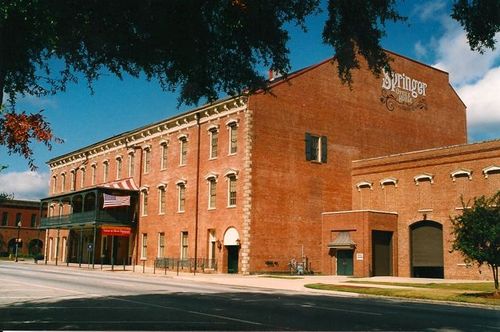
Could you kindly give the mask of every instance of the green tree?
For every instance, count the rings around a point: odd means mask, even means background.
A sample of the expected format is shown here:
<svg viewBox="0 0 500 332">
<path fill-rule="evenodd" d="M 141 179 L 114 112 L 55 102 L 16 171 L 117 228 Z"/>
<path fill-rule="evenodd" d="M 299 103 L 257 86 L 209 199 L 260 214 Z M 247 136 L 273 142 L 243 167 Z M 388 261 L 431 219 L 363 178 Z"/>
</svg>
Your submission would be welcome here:
<svg viewBox="0 0 500 332">
<path fill-rule="evenodd" d="M 34 139 L 49 146 L 55 140 L 49 125 L 39 113 L 32 116 L 15 111 L 15 100 L 22 95 L 45 96 L 65 90 L 68 84 L 83 76 L 90 88 L 104 71 L 121 78 L 124 72 L 136 77 L 142 72 L 148 80 L 157 79 L 165 90 L 180 90 L 179 103 L 196 104 L 202 99 L 215 100 L 219 93 L 236 94 L 244 90 L 251 91 L 265 87 L 265 79 L 258 69 L 261 65 L 282 73 L 290 71 L 287 24 L 296 24 L 305 29 L 305 18 L 319 11 L 320 0 L 129 0 L 6 0 L 0 2 L 0 101 L 6 94 L 11 111 L 0 114 L 4 121 L 0 126 L 0 145 L 4 145 L 10 153 L 20 154 L 29 159 L 32 154 L 29 143 Z M 397 12 L 395 0 L 328 0 L 328 19 L 323 30 L 323 40 L 335 49 L 341 80 L 351 82 L 351 70 L 359 67 L 358 58 L 365 58 L 371 70 L 376 74 L 389 67 L 389 58 L 380 45 L 387 21 L 405 21 Z M 454 3 L 453 17 L 465 27 L 472 48 L 481 51 L 486 47 L 493 48 L 495 44 L 494 34 L 499 31 L 500 2 L 487 0 L 461 0 Z M 15 134 L 6 128 L 17 122 L 24 130 Z"/>
<path fill-rule="evenodd" d="M 463 213 L 451 219 L 454 238 L 452 246 L 453 250 L 461 252 L 465 258 L 471 261 L 477 262 L 479 266 L 486 264 L 491 268 L 493 274 L 495 289 L 495 294 L 499 295 L 499 283 L 498 268 L 500 264 L 500 190 L 491 197 L 482 196 L 474 199 L 473 206 L 469 207 L 463 202 Z"/>
</svg>

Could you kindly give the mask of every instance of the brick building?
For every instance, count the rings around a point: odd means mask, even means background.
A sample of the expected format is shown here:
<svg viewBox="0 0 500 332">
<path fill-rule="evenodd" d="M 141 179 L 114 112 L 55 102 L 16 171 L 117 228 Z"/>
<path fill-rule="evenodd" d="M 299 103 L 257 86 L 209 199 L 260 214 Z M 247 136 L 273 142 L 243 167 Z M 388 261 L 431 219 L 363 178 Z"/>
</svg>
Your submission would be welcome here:
<svg viewBox="0 0 500 332">
<path fill-rule="evenodd" d="M 270 79 L 271 93 L 261 92 L 224 99 L 165 120 L 132 130 L 50 160 L 51 196 L 43 200 L 42 227 L 47 228 L 48 259 L 87 261 L 144 262 L 150 266 L 157 257 L 185 261 L 195 258 L 197 267 L 223 272 L 287 271 L 291 260 L 305 261 L 309 270 L 327 274 L 445 276 L 478 277 L 477 270 L 463 268 L 458 254 L 448 254 L 448 216 L 457 213 L 457 195 L 465 191 L 471 195 L 492 193 L 499 188 L 500 141 L 466 145 L 466 108 L 449 83 L 447 73 L 392 53 L 394 74 L 376 78 L 365 68 L 353 73 L 354 82 L 351 88 L 340 83 L 334 61 L 329 60 L 288 75 L 288 80 Z M 442 240 L 433 242 L 433 252 L 418 256 L 422 234 Z M 104 209 L 106 197 L 120 201 L 129 197 L 129 205 Z"/>
<path fill-rule="evenodd" d="M 43 253 L 43 238 L 46 234 L 38 229 L 39 225 L 40 201 L 33 201 L 9 199 L 0 199 L 0 256 L 15 256 L 17 246 L 18 256 L 34 256 Z"/>
</svg>

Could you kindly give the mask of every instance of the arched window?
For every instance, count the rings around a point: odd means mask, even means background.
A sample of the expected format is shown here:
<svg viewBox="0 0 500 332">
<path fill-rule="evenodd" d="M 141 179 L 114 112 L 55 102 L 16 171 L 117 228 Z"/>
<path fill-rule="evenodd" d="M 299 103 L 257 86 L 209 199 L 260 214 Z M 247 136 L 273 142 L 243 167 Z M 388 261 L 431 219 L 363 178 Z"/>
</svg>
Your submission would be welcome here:
<svg viewBox="0 0 500 332">
<path fill-rule="evenodd" d="M 165 184 L 162 184 L 158 185 L 158 213 L 161 214 L 165 214 L 166 208 L 166 186 Z"/>
<path fill-rule="evenodd" d="M 208 185 L 208 209 L 215 209 L 216 207 L 216 195 L 217 179 L 217 175 L 213 173 L 211 173 L 205 177 L 207 181 Z"/>
<path fill-rule="evenodd" d="M 130 150 L 128 153 L 128 177 L 132 177 L 134 176 L 134 172 L 135 166 L 134 168 L 135 159 L 135 155 L 133 150 Z"/>
<path fill-rule="evenodd" d="M 109 177 L 109 162 L 108 160 L 104 160 L 103 163 L 103 181 L 104 183 L 108 181 Z"/>
<path fill-rule="evenodd" d="M 64 192 L 65 191 L 66 181 L 66 175 L 65 173 L 61 173 L 61 192 Z"/>
<path fill-rule="evenodd" d="M 225 175 L 227 179 L 228 184 L 227 191 L 227 206 L 230 207 L 235 207 L 237 202 L 237 171 L 233 170 L 229 170 Z"/>
<path fill-rule="evenodd" d="M 141 194 L 142 198 L 141 203 L 141 211 L 142 211 L 141 215 L 143 216 L 147 216 L 148 214 L 148 199 L 149 189 L 148 187 L 145 187 L 141 188 Z"/>
<path fill-rule="evenodd" d="M 229 133 L 229 152 L 228 150 L 229 155 L 236 154 L 237 150 L 238 136 L 238 120 L 231 120 L 226 123 Z"/>
<path fill-rule="evenodd" d="M 168 155 L 168 143 L 167 141 L 163 141 L 161 142 L 160 143 L 160 158 L 161 156 L 160 163 L 160 170 L 164 170 L 167 169 Z"/>
<path fill-rule="evenodd" d="M 116 159 L 116 180 L 119 180 L 122 176 L 122 156 L 117 156 Z"/>
<path fill-rule="evenodd" d="M 180 180 L 175 184 L 177 184 L 178 194 L 178 212 L 184 212 L 185 210 L 186 190 L 186 181 L 184 180 Z"/>
<path fill-rule="evenodd" d="M 150 172 L 151 168 L 151 146 L 148 145 L 143 148 L 143 174 L 147 174 Z"/>
<path fill-rule="evenodd" d="M 182 135 L 180 136 L 179 137 L 179 141 L 180 147 L 179 145 L 180 156 L 179 163 L 181 166 L 186 165 L 187 159 L 187 150 L 188 140 L 187 135 Z"/>
<path fill-rule="evenodd" d="M 209 159 L 213 159 L 217 158 L 218 152 L 218 134 L 219 134 L 218 130 L 218 126 L 214 125 L 208 128 L 208 130 L 210 142 Z"/>
</svg>

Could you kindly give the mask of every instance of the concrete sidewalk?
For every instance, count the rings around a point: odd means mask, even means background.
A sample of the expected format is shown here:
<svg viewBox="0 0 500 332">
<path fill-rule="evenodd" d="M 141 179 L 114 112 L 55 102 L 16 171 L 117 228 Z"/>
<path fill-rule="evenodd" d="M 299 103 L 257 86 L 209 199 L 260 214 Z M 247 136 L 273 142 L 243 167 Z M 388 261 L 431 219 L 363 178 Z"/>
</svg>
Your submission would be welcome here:
<svg viewBox="0 0 500 332">
<path fill-rule="evenodd" d="M 348 281 L 359 281 L 355 285 L 361 287 L 396 288 L 412 288 L 407 286 L 377 285 L 368 283 L 364 284 L 363 281 L 372 282 L 415 283 L 445 283 L 478 282 L 484 282 L 486 281 L 468 280 L 438 279 L 393 277 L 389 276 L 385 277 L 355 278 L 346 276 L 304 275 L 253 275 L 229 274 L 206 273 L 198 272 L 195 274 L 186 272 L 167 270 L 166 275 L 164 269 L 154 269 L 151 267 L 143 267 L 142 265 L 130 266 L 116 265 L 113 270 L 109 265 L 100 266 L 96 264 L 92 270 L 92 265 L 86 264 L 79 265 L 74 263 L 68 265 L 64 263 L 57 266 L 61 268 L 69 268 L 79 270 L 106 273 L 133 275 L 139 278 L 144 277 L 163 277 L 175 279 L 186 280 L 226 285 L 245 288 L 246 287 L 261 288 L 271 290 L 294 291 L 301 292 L 331 294 L 347 296 L 359 296 L 358 294 L 352 293 L 327 291 L 311 289 L 304 286 L 307 284 L 322 283 L 326 284 L 347 285 L 354 286 Z M 27 260 L 12 264 L 34 264 L 34 262 Z M 56 266 L 49 262 L 46 266 Z M 45 266 L 43 261 L 38 264 Z"/>
</svg>

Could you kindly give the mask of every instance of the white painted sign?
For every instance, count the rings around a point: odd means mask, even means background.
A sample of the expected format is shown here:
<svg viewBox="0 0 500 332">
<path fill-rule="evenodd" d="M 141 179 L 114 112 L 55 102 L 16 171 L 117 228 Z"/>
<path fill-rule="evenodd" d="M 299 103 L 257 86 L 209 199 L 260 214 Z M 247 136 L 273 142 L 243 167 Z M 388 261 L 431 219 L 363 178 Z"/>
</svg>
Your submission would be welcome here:
<svg viewBox="0 0 500 332">
<path fill-rule="evenodd" d="M 364 259 L 364 254 L 362 253 L 357 253 L 356 256 L 356 260 L 361 261 Z"/>
<path fill-rule="evenodd" d="M 412 110 L 420 109 L 421 110 L 426 109 L 425 95 L 426 96 L 427 83 L 412 78 L 404 73 L 393 72 L 389 73 L 383 70 L 382 89 L 382 94 L 381 101 L 386 104 L 386 107 L 392 112 L 397 104 L 405 109 Z"/>
</svg>

